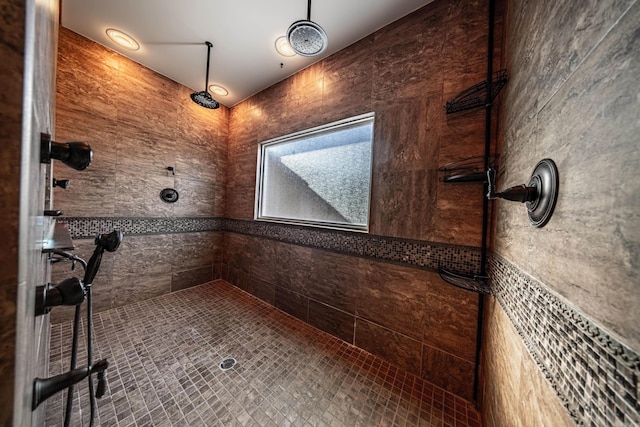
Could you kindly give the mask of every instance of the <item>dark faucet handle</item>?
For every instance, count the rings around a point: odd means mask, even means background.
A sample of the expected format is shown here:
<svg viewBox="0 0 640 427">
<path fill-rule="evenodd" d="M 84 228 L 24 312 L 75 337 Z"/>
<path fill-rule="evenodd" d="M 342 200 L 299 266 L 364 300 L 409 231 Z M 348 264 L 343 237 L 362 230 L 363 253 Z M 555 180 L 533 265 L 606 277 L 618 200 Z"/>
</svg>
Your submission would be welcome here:
<svg viewBox="0 0 640 427">
<path fill-rule="evenodd" d="M 94 364 L 91 368 L 91 374 L 98 373 L 98 382 L 95 394 L 95 398 L 102 398 L 106 391 L 107 382 L 106 375 L 106 370 L 109 364 L 106 359 L 102 359 Z"/>
<path fill-rule="evenodd" d="M 66 279 L 55 285 L 49 284 L 36 287 L 35 315 L 38 316 L 48 313 L 54 307 L 63 305 L 67 306 L 71 306 L 80 304 L 84 301 L 85 295 L 84 287 L 81 281 L 76 277 L 72 277 Z"/>
</svg>

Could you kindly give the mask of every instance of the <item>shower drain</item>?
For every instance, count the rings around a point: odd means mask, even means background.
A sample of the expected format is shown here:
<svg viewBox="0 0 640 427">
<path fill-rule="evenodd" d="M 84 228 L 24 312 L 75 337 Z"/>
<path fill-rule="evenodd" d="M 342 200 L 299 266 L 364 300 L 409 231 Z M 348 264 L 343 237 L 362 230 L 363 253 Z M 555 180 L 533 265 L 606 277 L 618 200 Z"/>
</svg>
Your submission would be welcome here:
<svg viewBox="0 0 640 427">
<path fill-rule="evenodd" d="M 219 365 L 221 370 L 225 371 L 231 369 L 236 364 L 236 360 L 233 358 L 226 358 Z"/>
</svg>

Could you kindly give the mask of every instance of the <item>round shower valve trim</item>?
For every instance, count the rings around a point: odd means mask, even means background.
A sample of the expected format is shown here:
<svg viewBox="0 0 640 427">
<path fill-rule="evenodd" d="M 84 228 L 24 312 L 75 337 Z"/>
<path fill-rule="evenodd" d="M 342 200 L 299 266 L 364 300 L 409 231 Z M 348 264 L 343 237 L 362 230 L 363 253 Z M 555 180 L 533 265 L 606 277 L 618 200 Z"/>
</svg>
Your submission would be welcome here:
<svg viewBox="0 0 640 427">
<path fill-rule="evenodd" d="M 549 221 L 554 210 L 558 196 L 559 182 L 559 178 L 557 166 L 552 160 L 547 158 L 542 160 L 536 165 L 527 186 L 523 184 L 511 187 L 501 192 L 494 192 L 495 170 L 491 169 L 487 171 L 488 192 L 487 196 L 490 200 L 500 198 L 506 200 L 524 203 L 526 207 L 529 220 L 532 225 L 539 228 L 545 226 Z"/>
<path fill-rule="evenodd" d="M 169 188 L 165 188 L 160 192 L 160 196 L 163 201 L 169 203 L 173 203 L 177 202 L 179 198 L 179 194 L 178 193 L 175 189 Z"/>
</svg>

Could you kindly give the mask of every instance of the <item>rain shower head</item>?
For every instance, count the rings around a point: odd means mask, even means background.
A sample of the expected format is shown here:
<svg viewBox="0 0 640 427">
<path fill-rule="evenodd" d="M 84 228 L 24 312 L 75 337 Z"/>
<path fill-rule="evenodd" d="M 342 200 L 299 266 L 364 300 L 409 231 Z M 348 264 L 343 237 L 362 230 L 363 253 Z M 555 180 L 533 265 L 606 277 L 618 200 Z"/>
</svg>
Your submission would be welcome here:
<svg viewBox="0 0 640 427">
<path fill-rule="evenodd" d="M 199 105 L 203 107 L 211 109 L 215 109 L 219 108 L 219 103 L 213 98 L 209 92 L 205 90 L 200 92 L 195 92 L 190 95 L 192 100 Z"/>
<path fill-rule="evenodd" d="M 299 55 L 308 57 L 318 55 L 326 49 L 328 40 L 325 31 L 316 23 L 310 20 L 311 8 L 311 0 L 308 0 L 308 4 L 307 19 L 294 22 L 289 28 L 286 35 L 288 41 L 293 50 Z"/>
<path fill-rule="evenodd" d="M 207 60 L 205 82 L 205 91 L 195 92 L 190 95 L 192 100 L 197 104 L 203 107 L 210 109 L 215 109 L 219 108 L 219 104 L 211 95 L 208 91 L 208 84 L 210 61 L 210 52 L 213 45 L 208 41 L 204 42 L 207 46 Z"/>
</svg>

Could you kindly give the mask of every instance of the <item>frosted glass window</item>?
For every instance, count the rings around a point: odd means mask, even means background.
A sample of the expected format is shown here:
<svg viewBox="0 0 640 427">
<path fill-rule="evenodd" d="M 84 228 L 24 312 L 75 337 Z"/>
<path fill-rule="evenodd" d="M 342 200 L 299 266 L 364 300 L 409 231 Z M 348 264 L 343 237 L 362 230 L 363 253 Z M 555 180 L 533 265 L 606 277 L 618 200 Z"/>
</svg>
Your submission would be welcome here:
<svg viewBox="0 0 640 427">
<path fill-rule="evenodd" d="M 374 113 L 370 113 L 260 143 L 258 155 L 258 165 L 255 218 L 261 220 L 314 225 L 326 227 L 367 231 L 369 214 Z"/>
</svg>

